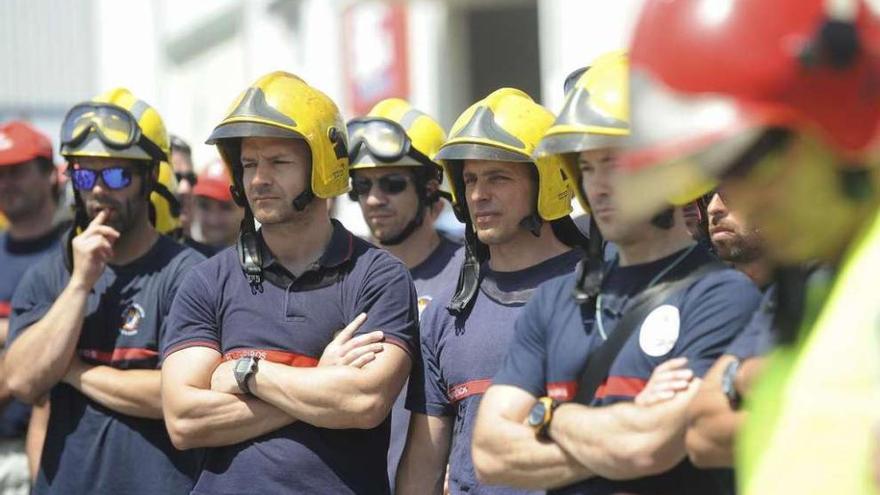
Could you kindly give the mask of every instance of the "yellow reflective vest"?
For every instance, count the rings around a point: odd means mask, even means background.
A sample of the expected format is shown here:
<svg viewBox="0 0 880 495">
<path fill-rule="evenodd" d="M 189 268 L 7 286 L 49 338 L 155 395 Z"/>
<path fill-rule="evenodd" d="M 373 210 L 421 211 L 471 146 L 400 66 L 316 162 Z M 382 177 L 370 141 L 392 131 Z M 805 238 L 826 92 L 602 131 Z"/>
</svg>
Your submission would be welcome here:
<svg viewBox="0 0 880 495">
<path fill-rule="evenodd" d="M 778 349 L 769 354 L 766 370 L 755 386 L 746 405 L 749 415 L 737 441 L 736 462 L 739 492 L 746 495 L 785 494 L 859 495 L 880 493 L 875 487 L 872 477 L 873 456 L 878 447 L 874 432 L 880 420 L 880 267 L 880 214 L 850 250 L 829 292 L 819 287 L 809 287 L 807 293 L 807 315 L 797 343 Z"/>
</svg>

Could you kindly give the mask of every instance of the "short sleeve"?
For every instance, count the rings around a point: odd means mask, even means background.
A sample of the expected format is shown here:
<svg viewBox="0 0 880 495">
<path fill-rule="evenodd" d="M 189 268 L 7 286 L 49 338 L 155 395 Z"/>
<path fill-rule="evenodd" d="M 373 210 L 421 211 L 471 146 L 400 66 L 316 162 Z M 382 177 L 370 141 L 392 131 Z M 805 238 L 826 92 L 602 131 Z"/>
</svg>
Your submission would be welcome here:
<svg viewBox="0 0 880 495">
<path fill-rule="evenodd" d="M 47 314 L 62 290 L 52 281 L 57 281 L 57 277 L 53 277 L 52 269 L 58 257 L 45 258 L 38 264 L 30 268 L 25 274 L 15 291 L 12 299 L 9 326 L 8 345 L 24 332 L 27 328 L 40 320 Z"/>
<path fill-rule="evenodd" d="M 218 326 L 216 320 L 216 304 L 217 290 L 211 288 L 200 271 L 196 270 L 190 270 L 177 290 L 167 320 L 167 325 L 160 346 L 163 360 L 176 351 L 191 347 L 208 347 L 219 351 L 221 347 Z"/>
<path fill-rule="evenodd" d="M 772 329 L 774 314 L 775 287 L 771 287 L 765 292 L 759 308 L 755 312 L 743 331 L 737 336 L 724 353 L 732 355 L 740 359 L 745 359 L 764 354 L 768 352 L 772 346 Z"/>
<path fill-rule="evenodd" d="M 376 330 L 381 330 L 387 341 L 399 346 L 411 356 L 417 355 L 418 335 L 418 315 L 415 290 L 409 272 L 403 264 L 383 252 L 370 266 L 364 277 L 362 286 L 355 304 L 355 315 L 366 312 L 367 320 L 355 333 L 364 334 Z"/>
<path fill-rule="evenodd" d="M 553 307 L 553 298 L 548 296 L 549 286 L 545 285 L 539 288 L 537 293 L 527 303 L 516 321 L 514 329 L 514 337 L 502 367 L 493 380 L 493 385 L 508 385 L 517 387 L 526 391 L 536 397 L 546 395 L 546 333 L 550 324 L 543 308 Z"/>
<path fill-rule="evenodd" d="M 676 345 L 675 357 L 683 356 L 688 358 L 689 366 L 697 376 L 703 376 L 734 339 L 746 326 L 761 300 L 761 293 L 747 277 L 732 269 L 708 275 L 694 284 L 687 292 L 682 314 L 681 335 Z"/>
<path fill-rule="evenodd" d="M 451 317 L 445 306 L 445 301 L 436 301 L 426 308 L 423 314 L 420 342 L 420 355 L 414 361 L 407 392 L 406 408 L 413 412 L 433 416 L 451 416 L 455 414 L 454 408 L 448 397 L 448 387 L 443 377 L 439 359 L 438 338 L 442 333 L 444 322 Z"/>
</svg>

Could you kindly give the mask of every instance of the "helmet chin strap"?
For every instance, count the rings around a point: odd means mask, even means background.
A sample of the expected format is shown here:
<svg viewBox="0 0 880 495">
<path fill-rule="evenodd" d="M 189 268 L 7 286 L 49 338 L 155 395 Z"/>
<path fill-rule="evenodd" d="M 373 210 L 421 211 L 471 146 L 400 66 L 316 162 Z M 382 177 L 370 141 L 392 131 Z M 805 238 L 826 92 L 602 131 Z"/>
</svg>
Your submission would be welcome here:
<svg viewBox="0 0 880 495">
<path fill-rule="evenodd" d="M 293 208 L 297 211 L 303 211 L 316 197 L 314 193 L 310 187 L 304 191 L 293 200 L 292 203 Z"/>
<path fill-rule="evenodd" d="M 520 227 L 528 231 L 535 237 L 540 237 L 543 221 L 537 213 L 533 212 L 527 216 L 520 221 L 519 224 Z"/>
<path fill-rule="evenodd" d="M 409 221 L 403 230 L 395 236 L 386 240 L 380 240 L 379 243 L 384 246 L 395 246 L 400 244 L 410 237 L 415 230 L 423 224 L 425 212 L 425 206 L 420 203 L 419 210 L 413 219 Z"/>
</svg>

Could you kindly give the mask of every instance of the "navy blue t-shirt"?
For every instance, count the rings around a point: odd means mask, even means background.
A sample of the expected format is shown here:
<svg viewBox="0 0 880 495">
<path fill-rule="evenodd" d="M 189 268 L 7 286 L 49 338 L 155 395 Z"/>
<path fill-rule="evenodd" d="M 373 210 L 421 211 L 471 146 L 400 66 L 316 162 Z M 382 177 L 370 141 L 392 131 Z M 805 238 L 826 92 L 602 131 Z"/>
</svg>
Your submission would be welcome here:
<svg viewBox="0 0 880 495">
<path fill-rule="evenodd" d="M 628 302 L 678 260 L 675 272 L 686 273 L 714 260 L 709 252 L 698 246 L 649 263 L 622 267 L 612 262 L 602 285 L 600 310 L 602 326 L 597 325 L 595 313 L 583 318 L 581 309 L 570 297 L 576 281 L 573 275 L 545 283 L 528 304 L 516 324 L 516 335 L 502 369 L 495 377 L 494 383 L 519 387 L 537 397 L 548 395 L 561 401 L 571 400 L 576 393 L 578 380 L 588 356 L 605 340 L 601 334 L 610 335 L 624 313 Z M 674 357 L 684 356 L 697 376 L 702 376 L 747 322 L 759 303 L 760 292 L 745 275 L 731 268 L 705 275 L 686 289 L 670 296 L 665 302 L 652 310 L 629 338 L 610 367 L 608 379 L 598 388 L 592 405 L 596 407 L 631 400 L 643 389 L 656 366 Z M 686 460 L 673 469 L 660 475 L 635 480 L 621 481 L 594 478 L 557 490 L 552 493 L 596 495 L 618 493 L 649 494 L 701 494 L 725 493 L 731 490 L 729 472 L 699 471 Z"/>
<path fill-rule="evenodd" d="M 482 395 L 501 365 L 513 336 L 513 325 L 525 304 L 541 283 L 573 272 L 582 255 L 580 250 L 572 250 L 523 270 L 511 272 L 498 272 L 491 270 L 485 262 L 481 268 L 482 280 L 471 310 L 465 316 L 455 316 L 448 311 L 446 306 L 451 299 L 455 285 L 423 312 L 421 343 L 422 360 L 413 369 L 408 391 L 407 408 L 413 412 L 434 416 L 455 416 L 449 466 L 449 488 L 452 493 L 521 493 L 510 488 L 484 485 L 477 482 L 472 462 L 471 445 L 474 422 Z"/>
<path fill-rule="evenodd" d="M 236 249 L 230 247 L 201 264 L 186 277 L 174 303 L 169 330 L 163 343 L 163 356 L 194 345 L 218 350 L 226 360 L 248 355 L 294 366 L 316 366 L 322 353 L 337 332 L 365 311 L 369 316 L 356 334 L 382 329 L 387 342 L 400 346 L 411 355 L 417 353 L 418 327 L 415 290 L 408 270 L 398 259 L 354 236 L 334 219 L 332 238 L 319 261 L 299 277 L 293 277 L 272 255 L 260 238 L 265 279 L 260 290 L 253 290 L 242 271 Z M 326 429 L 301 421 L 239 444 L 206 449 L 205 463 L 193 492 L 206 494 L 279 493 L 388 493 L 387 460 L 390 421 L 372 429 Z"/>
<path fill-rule="evenodd" d="M 182 452 L 173 448 L 163 420 L 131 417 L 111 410 L 93 401 L 69 385 L 59 382 L 50 392 L 51 412 L 35 490 L 36 494 L 185 494 L 191 489 L 200 459 L 200 451 Z M 144 256 L 124 266 L 108 265 L 89 295 L 77 352 L 84 361 L 124 369 L 155 369 L 159 367 L 159 344 L 168 322 L 167 318 L 178 285 L 190 268 L 204 259 L 200 254 L 161 235 L 154 245 Z M 45 261 L 27 272 L 13 299 L 10 331 L 13 340 L 45 315 L 71 278 L 63 263 L 62 250 L 58 249 Z"/>
<path fill-rule="evenodd" d="M 776 285 L 771 285 L 765 291 L 759 307 L 755 312 L 746 327 L 734 340 L 725 352 L 725 354 L 733 355 L 742 360 L 767 354 L 773 346 L 773 322 L 775 314 Z"/>
<path fill-rule="evenodd" d="M 38 238 L 24 241 L 13 240 L 8 233 L 0 235 L 0 318 L 6 318 L 10 317 L 12 297 L 17 286 L 28 268 L 38 263 L 54 249 L 58 249 L 61 227 L 57 227 L 50 232 Z M 30 415 L 30 407 L 23 403 L 13 399 L 2 411 L 0 415 L 0 438 L 23 438 L 26 432 Z"/>
<path fill-rule="evenodd" d="M 463 247 L 461 243 L 451 240 L 440 232 L 440 243 L 424 261 L 410 270 L 418 298 L 418 308 L 420 313 L 445 289 L 454 288 L 457 283 L 459 273 L 463 260 Z M 410 416 L 409 412 L 405 407 L 405 401 L 407 386 L 404 387 L 393 406 L 391 416 L 391 427 L 390 444 L 388 452 L 388 471 L 390 487 L 394 488 L 397 470 L 406 441 Z"/>
</svg>

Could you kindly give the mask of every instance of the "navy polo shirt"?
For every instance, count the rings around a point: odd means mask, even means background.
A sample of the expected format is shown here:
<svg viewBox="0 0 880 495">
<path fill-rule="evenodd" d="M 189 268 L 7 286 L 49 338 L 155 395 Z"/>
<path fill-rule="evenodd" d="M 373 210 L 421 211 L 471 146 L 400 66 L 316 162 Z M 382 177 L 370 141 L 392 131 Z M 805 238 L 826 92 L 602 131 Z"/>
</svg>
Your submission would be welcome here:
<svg viewBox="0 0 880 495">
<path fill-rule="evenodd" d="M 0 234 L 0 318 L 9 318 L 11 310 L 11 301 L 16 288 L 28 268 L 38 263 L 53 250 L 57 249 L 62 228 L 59 226 L 39 238 L 22 241 L 13 239 L 8 233 Z M 24 438 L 30 417 L 30 406 L 13 399 L 6 407 L 0 410 L 0 438 Z"/>
<path fill-rule="evenodd" d="M 725 354 L 733 355 L 742 360 L 767 354 L 774 345 L 773 326 L 776 304 L 776 285 L 771 285 L 766 290 L 758 308 L 745 328 L 734 340 L 725 352 Z"/>
<path fill-rule="evenodd" d="M 131 417 L 111 410 L 93 401 L 69 385 L 60 382 L 50 390 L 51 412 L 37 480 L 34 492 L 38 494 L 183 494 L 191 490 L 200 459 L 200 451 L 182 452 L 173 448 L 163 420 Z M 77 353 L 86 362 L 105 365 L 120 369 L 156 369 L 159 365 L 159 343 L 165 330 L 174 295 L 185 273 L 204 258 L 196 252 L 161 235 L 151 249 L 142 257 L 124 266 L 108 265 L 88 297 Z M 70 276 L 63 263 L 62 250 L 58 249 L 43 262 L 28 271 L 12 299 L 11 338 L 15 339 L 46 314 L 69 281 Z"/>
<path fill-rule="evenodd" d="M 440 232 L 440 243 L 422 263 L 410 269 L 418 298 L 418 308 L 420 313 L 445 289 L 454 288 L 457 283 L 459 273 L 463 260 L 464 249 L 461 243 L 447 237 Z M 390 444 L 388 452 L 388 474 L 390 486 L 394 488 L 397 470 L 406 441 L 410 417 L 410 413 L 405 407 L 405 399 L 407 386 L 405 386 L 399 395 L 393 406 L 391 416 L 391 429 Z"/>
<path fill-rule="evenodd" d="M 583 318 L 581 308 L 570 297 L 576 281 L 573 275 L 549 282 L 541 287 L 526 307 L 516 324 L 516 335 L 502 369 L 495 377 L 494 383 L 519 387 L 537 397 L 548 395 L 562 401 L 571 400 L 575 395 L 579 378 L 588 356 L 605 340 L 601 334 L 610 335 L 621 318 L 629 301 L 677 261 L 674 273 L 687 273 L 714 260 L 712 255 L 699 245 L 650 263 L 621 267 L 611 262 L 601 289 L 601 306 L 602 330 L 596 323 L 596 314 L 590 314 Z M 671 295 L 649 313 L 624 345 L 611 366 L 607 380 L 599 387 L 592 405 L 596 407 L 633 399 L 644 387 L 656 366 L 674 357 L 684 356 L 697 376 L 702 376 L 746 324 L 760 301 L 760 292 L 745 275 L 731 268 L 705 275 L 686 289 Z M 700 471 L 685 460 L 673 469 L 661 475 L 619 482 L 596 477 L 552 492 L 556 493 L 593 495 L 619 493 L 650 494 L 711 494 L 732 492 L 732 478 L 729 471 Z"/>
<path fill-rule="evenodd" d="M 369 316 L 357 333 L 362 334 L 378 329 L 384 332 L 386 340 L 412 354 L 418 343 L 416 297 L 409 272 L 399 260 L 351 234 L 335 219 L 330 243 L 317 263 L 299 277 L 292 276 L 272 255 L 260 238 L 265 279 L 260 289 L 253 291 L 241 269 L 236 248 L 230 248 L 205 261 L 186 277 L 174 303 L 169 330 L 163 345 L 163 356 L 194 345 L 216 349 L 227 360 L 249 355 L 294 366 L 316 366 L 323 351 L 337 333 L 363 311 Z M 390 421 L 386 421 L 374 429 L 325 429 L 299 421 L 275 431 L 238 444 L 207 449 L 205 463 L 193 492 L 206 494 L 277 493 L 388 493 L 387 456 Z"/>
<path fill-rule="evenodd" d="M 455 418 L 452 443 L 449 461 L 449 486 L 452 493 L 519 493 L 511 488 L 483 485 L 477 482 L 471 456 L 471 444 L 474 422 L 482 395 L 501 365 L 513 336 L 513 326 L 523 307 L 541 283 L 573 272 L 582 255 L 580 250 L 572 250 L 525 269 L 512 272 L 495 272 L 485 262 L 481 268 L 482 280 L 470 312 L 463 316 L 454 316 L 446 308 L 456 287 L 450 287 L 442 296 L 442 304 L 436 301 L 423 312 L 421 343 L 422 360 L 413 369 L 408 391 L 407 406 L 411 411 L 432 416 L 449 416 Z"/>
</svg>

